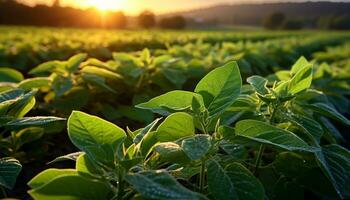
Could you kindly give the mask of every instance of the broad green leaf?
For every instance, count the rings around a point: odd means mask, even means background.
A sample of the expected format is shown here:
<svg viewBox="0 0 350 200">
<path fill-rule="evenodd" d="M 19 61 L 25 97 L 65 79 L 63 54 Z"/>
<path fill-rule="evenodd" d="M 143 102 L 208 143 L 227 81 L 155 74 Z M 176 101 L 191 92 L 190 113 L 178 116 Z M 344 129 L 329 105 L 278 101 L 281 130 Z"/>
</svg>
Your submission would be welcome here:
<svg viewBox="0 0 350 200">
<path fill-rule="evenodd" d="M 38 116 L 36 117 L 26 117 L 14 120 L 11 121 L 5 124 L 4 127 L 14 130 L 22 129 L 28 127 L 41 127 L 45 128 L 47 126 L 52 123 L 63 121 L 65 121 L 65 118 L 51 117 L 42 116 L 44 117 Z"/>
<path fill-rule="evenodd" d="M 83 153 L 81 154 L 80 154 L 76 161 L 76 169 L 78 173 L 78 174 L 89 177 L 97 177 L 97 178 L 103 173 L 101 169 L 97 167 L 96 166 L 92 160 L 87 156 L 88 155 Z"/>
<path fill-rule="evenodd" d="M 291 71 L 286 70 L 283 70 L 276 72 L 275 75 L 276 76 L 278 80 L 285 81 L 286 81 L 290 80 L 292 76 L 290 72 Z"/>
<path fill-rule="evenodd" d="M 207 154 L 211 147 L 211 140 L 210 136 L 206 135 L 196 135 L 194 136 L 183 140 L 181 146 L 186 155 L 192 160 L 197 160 L 201 159 Z"/>
<path fill-rule="evenodd" d="M 350 126 L 350 122 L 347 118 L 342 115 L 335 109 L 326 104 L 322 103 L 316 103 L 312 104 L 307 104 L 302 106 L 311 109 L 315 112 L 330 118 L 338 121 L 346 125 Z"/>
<path fill-rule="evenodd" d="M 36 77 L 38 78 L 34 78 L 26 79 L 22 81 L 18 84 L 18 87 L 24 90 L 30 90 L 38 88 L 47 87 L 49 87 L 51 84 L 51 80 L 50 78 L 42 77 Z"/>
<path fill-rule="evenodd" d="M 333 143 L 336 143 L 337 141 L 342 142 L 346 141 L 345 140 L 343 136 L 336 127 L 331 121 L 324 117 L 320 117 L 320 122 L 324 129 L 325 136 L 328 137 L 329 140 L 333 140 Z"/>
<path fill-rule="evenodd" d="M 140 193 L 143 198 L 151 199 L 164 200 L 203 200 L 207 198 L 200 194 L 191 191 L 184 187 L 175 180 L 171 175 L 164 171 L 159 170 L 157 171 L 145 171 L 140 173 L 130 174 L 126 175 L 125 179 L 128 183 L 132 185 L 134 189 Z"/>
<path fill-rule="evenodd" d="M 344 148 L 338 145 L 326 145 L 328 146 L 323 146 L 321 151 L 317 152 L 315 154 L 320 167 L 326 176 L 330 181 L 334 187 L 340 198 L 345 199 L 350 199 L 350 183 L 349 185 L 350 179 L 350 152 Z"/>
<path fill-rule="evenodd" d="M 9 110 L 8 114 L 17 118 L 20 118 L 26 115 L 34 106 L 36 102 L 35 97 L 36 92 L 34 90 L 23 95 L 16 99 L 16 102 L 12 105 L 10 110 Z"/>
<path fill-rule="evenodd" d="M 163 142 L 165 143 L 161 143 L 157 144 L 154 148 L 154 151 L 160 154 L 162 160 L 171 162 L 172 163 L 181 163 L 188 162 L 189 160 L 188 158 L 181 147 L 177 144 L 172 142 Z"/>
<path fill-rule="evenodd" d="M 181 69 L 172 69 L 168 67 L 169 68 L 165 68 L 161 69 L 161 73 L 172 83 L 178 88 L 182 88 L 183 84 L 186 82 L 187 78 L 184 74 L 183 70 Z"/>
<path fill-rule="evenodd" d="M 291 74 L 294 75 L 296 74 L 301 70 L 308 66 L 309 66 L 313 65 L 307 61 L 305 57 L 300 57 L 292 67 L 291 70 Z"/>
<path fill-rule="evenodd" d="M 250 171 L 240 164 L 236 163 L 231 164 L 224 168 L 216 161 L 212 159 L 207 162 L 208 182 L 209 190 L 214 198 L 216 200 L 223 200 L 234 199 L 249 200 L 264 199 L 264 189 L 261 183 L 254 176 Z"/>
<path fill-rule="evenodd" d="M 10 115 L 7 113 L 11 106 L 20 100 L 24 96 L 23 94 L 23 90 L 22 90 L 14 89 L 16 90 L 11 90 L 0 93 L 0 115 Z"/>
<path fill-rule="evenodd" d="M 73 72 L 75 72 L 79 67 L 82 62 L 87 58 L 87 54 L 81 53 L 82 54 L 78 54 L 74 56 L 73 56 L 67 61 L 66 66 L 67 67 L 68 71 Z"/>
<path fill-rule="evenodd" d="M 225 109 L 232 105 L 232 104 L 239 95 L 242 87 L 242 82 L 240 73 L 239 68 L 236 62 L 230 62 L 222 67 L 217 68 L 212 71 L 203 78 L 197 85 L 194 91 L 199 94 L 203 97 L 204 103 L 209 112 L 210 117 L 214 117 L 219 115 L 223 113 Z"/>
<path fill-rule="evenodd" d="M 114 72 L 110 71 L 106 69 L 101 68 L 93 66 L 86 66 L 80 71 L 83 73 L 96 75 L 107 79 L 116 80 L 121 80 L 123 77 L 120 75 Z"/>
<path fill-rule="evenodd" d="M 265 95 L 269 93 L 269 92 L 266 86 L 268 82 L 268 80 L 260 76 L 252 76 L 248 78 L 247 81 L 255 90 L 255 91 L 261 95 Z"/>
<path fill-rule="evenodd" d="M 301 127 L 304 132 L 308 132 L 306 133 L 309 134 L 318 142 L 320 142 L 320 140 L 323 134 L 323 130 L 321 125 L 316 121 L 312 119 L 305 116 L 300 115 L 292 117 L 294 120 L 293 121 L 300 127 Z"/>
<path fill-rule="evenodd" d="M 22 81 L 24 78 L 22 74 L 16 70 L 14 69 L 2 67 L 0 69 L 0 78 L 1 82 L 9 82 L 16 83 Z"/>
<path fill-rule="evenodd" d="M 287 150 L 292 151 L 296 150 L 303 151 L 313 151 L 313 148 L 311 147 L 304 141 L 292 132 L 282 129 L 273 126 L 263 122 L 254 120 L 242 120 L 237 123 L 235 127 L 236 133 L 239 136 L 252 140 L 256 142 L 270 145 Z"/>
<path fill-rule="evenodd" d="M 179 112 L 171 115 L 166 118 L 159 126 L 156 132 L 156 136 L 159 142 L 168 142 L 175 141 L 182 138 L 194 135 L 195 133 L 194 118 L 190 115 L 186 113 Z"/>
<path fill-rule="evenodd" d="M 62 67 L 64 63 L 59 61 L 51 61 L 43 63 L 29 71 L 29 74 L 35 75 L 36 74 L 48 74 L 52 72 L 57 68 Z"/>
<path fill-rule="evenodd" d="M 278 86 L 274 88 L 274 92 L 277 94 L 278 94 L 279 97 L 282 98 L 289 96 L 289 91 L 288 89 L 290 81 L 282 81 L 277 85 Z"/>
<path fill-rule="evenodd" d="M 54 89 L 55 95 L 59 97 L 63 95 L 68 91 L 73 88 L 74 85 L 72 77 L 56 76 L 53 78 L 52 87 L 53 91 Z"/>
<path fill-rule="evenodd" d="M 17 160 L 13 158 L 7 158 L 0 158 L 0 187 L 3 186 L 9 189 L 12 189 L 14 186 L 16 182 L 17 177 L 19 174 L 22 168 L 22 167 L 18 160 Z"/>
<path fill-rule="evenodd" d="M 84 80 L 88 82 L 101 88 L 113 93 L 116 93 L 116 91 L 112 88 L 106 84 L 106 79 L 103 77 L 97 76 L 99 75 L 91 74 L 84 74 L 83 76 Z"/>
<path fill-rule="evenodd" d="M 29 186 L 33 189 L 38 188 L 46 184 L 52 180 L 60 176 L 65 175 L 74 175 L 78 173 L 75 170 L 71 169 L 48 169 L 44 171 L 35 176 L 35 177 L 28 182 L 28 186 Z"/>
<path fill-rule="evenodd" d="M 312 81 L 312 65 L 309 65 L 305 66 L 296 73 L 290 81 L 288 87 L 288 93 L 292 95 L 294 95 L 301 92 L 306 90 L 309 88 L 310 88 Z"/>
<path fill-rule="evenodd" d="M 111 199 L 111 192 L 108 187 L 104 184 L 100 182 L 94 180 L 90 180 L 76 174 L 71 174 L 69 175 L 62 175 L 57 177 L 43 185 L 28 192 L 34 200 L 56 200 L 58 199 L 63 200 L 96 200 Z"/>
<path fill-rule="evenodd" d="M 198 100 L 201 105 L 201 110 L 203 110 L 204 106 L 202 97 L 198 94 L 191 92 L 185 91 L 175 90 L 159 96 L 154 98 L 149 101 L 148 102 L 136 105 L 136 107 L 143 109 L 147 109 L 160 114 L 167 115 L 169 114 L 167 109 L 165 108 L 169 108 L 173 110 L 181 110 L 191 108 L 192 103 L 192 99 L 195 98 Z"/>
<path fill-rule="evenodd" d="M 68 120 L 68 134 L 70 138 L 74 145 L 86 153 L 93 158 L 105 163 L 111 164 L 114 163 L 115 157 L 120 146 L 127 134 L 122 129 L 115 125 L 109 122 L 95 116 L 89 115 L 85 113 L 77 111 L 73 111 L 71 115 Z"/>
</svg>

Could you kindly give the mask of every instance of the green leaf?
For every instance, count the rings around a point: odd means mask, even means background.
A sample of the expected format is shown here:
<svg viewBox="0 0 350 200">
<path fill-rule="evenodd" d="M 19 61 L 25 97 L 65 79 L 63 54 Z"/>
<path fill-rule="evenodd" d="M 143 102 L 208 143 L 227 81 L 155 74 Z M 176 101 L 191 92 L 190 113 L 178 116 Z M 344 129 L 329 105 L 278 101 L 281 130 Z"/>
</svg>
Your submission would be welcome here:
<svg viewBox="0 0 350 200">
<path fill-rule="evenodd" d="M 181 110 L 189 108 L 191 108 L 192 103 L 192 99 L 195 98 L 198 100 L 201 105 L 201 110 L 205 109 L 204 108 L 203 100 L 201 96 L 195 93 L 186 91 L 176 90 L 175 90 L 154 98 L 149 101 L 148 102 L 136 105 L 137 108 L 146 109 L 150 110 L 153 112 L 158 113 L 164 115 L 168 115 L 169 113 L 167 108 L 169 108 L 173 110 Z"/>
<path fill-rule="evenodd" d="M 112 88 L 106 84 L 106 81 L 104 77 L 102 77 L 92 74 L 84 74 L 83 76 L 84 80 L 103 89 L 113 93 L 116 93 L 116 91 Z"/>
<path fill-rule="evenodd" d="M 152 131 L 157 124 L 161 119 L 162 118 L 157 118 L 157 119 L 152 122 L 152 123 L 148 125 L 144 128 L 134 137 L 133 142 L 136 144 L 140 143 L 146 134 L 147 134 Z"/>
<path fill-rule="evenodd" d="M 0 78 L 1 82 L 9 82 L 16 83 L 22 81 L 24 78 L 22 74 L 16 70 L 14 69 L 2 67 L 0 69 Z"/>
<path fill-rule="evenodd" d="M 69 72 L 70 71 L 72 73 L 76 71 L 77 71 L 77 70 L 82 62 L 87 58 L 87 54 L 81 53 L 82 54 L 78 54 L 74 56 L 73 56 L 67 61 L 66 66 Z"/>
<path fill-rule="evenodd" d="M 321 125 L 316 121 L 312 119 L 305 116 L 299 115 L 297 116 L 293 116 L 294 122 L 300 127 L 301 127 L 304 132 L 308 132 L 306 133 L 309 134 L 318 142 L 320 142 L 320 140 L 323 134 L 323 130 Z"/>
<path fill-rule="evenodd" d="M 40 128 L 32 127 L 30 128 L 28 128 L 20 130 L 20 131 L 15 134 L 16 140 L 15 138 L 16 144 L 19 148 L 25 144 L 30 143 L 39 139 L 44 135 L 44 129 Z"/>
<path fill-rule="evenodd" d="M 55 77 L 54 78 L 52 84 L 52 89 L 54 90 L 55 94 L 55 95 L 59 97 L 63 95 L 68 91 L 73 88 L 74 85 L 72 77 L 57 76 Z"/>
<path fill-rule="evenodd" d="M 115 125 L 109 122 L 97 117 L 81 112 L 77 111 L 73 111 L 71 115 L 68 120 L 68 134 L 73 144 L 81 150 L 87 153 L 88 155 L 97 160 L 107 164 L 114 164 L 116 153 L 127 134 L 122 129 Z"/>
<path fill-rule="evenodd" d="M 134 189 L 140 193 L 143 198 L 151 199 L 164 200 L 203 200 L 207 198 L 200 194 L 191 191 L 187 189 L 180 184 L 169 174 L 167 172 L 158 170 L 159 171 L 145 171 L 140 173 L 134 174 L 130 174 L 126 175 L 125 179 L 128 183 L 132 185 Z"/>
<path fill-rule="evenodd" d="M 207 162 L 208 182 L 209 190 L 214 198 L 214 199 L 219 200 L 237 199 L 246 200 L 260 200 L 264 199 L 264 189 L 262 185 L 254 176 L 250 171 L 240 164 L 235 163 L 228 165 L 225 169 L 216 161 L 212 159 Z"/>
<path fill-rule="evenodd" d="M 63 121 L 65 121 L 65 119 L 64 118 L 52 117 L 44 117 L 38 116 L 36 117 L 26 117 L 14 120 L 11 121 L 5 124 L 4 127 L 14 130 L 22 129 L 28 127 L 45 127 L 52 123 Z"/>
<path fill-rule="evenodd" d="M 165 143 L 161 143 L 157 144 L 154 148 L 154 151 L 160 154 L 162 160 L 171 162 L 172 163 L 181 163 L 188 162 L 189 160 L 188 158 L 181 147 L 177 144 L 172 142 L 163 142 Z"/>
<path fill-rule="evenodd" d="M 44 185 L 57 177 L 64 175 L 73 175 L 77 173 L 75 170 L 71 169 L 48 169 L 44 171 L 35 176 L 29 183 L 28 181 L 28 186 L 29 186 L 33 189 L 41 187 Z"/>
<path fill-rule="evenodd" d="M 320 167 L 326 176 L 330 181 L 333 185 L 340 198 L 345 199 L 350 198 L 350 183 L 349 185 L 350 179 L 350 152 L 344 148 L 338 145 L 328 145 L 322 147 L 322 151 L 316 152 L 316 157 Z"/>
<path fill-rule="evenodd" d="M 22 95 L 23 95 L 24 91 L 20 89 L 16 89 L 8 91 L 7 91 L 0 93 L 0 103 L 11 100 L 14 100 Z"/>
<path fill-rule="evenodd" d="M 17 177 L 19 174 L 22 168 L 22 167 L 18 160 L 17 160 L 13 158 L 0 158 L 0 186 L 3 186 L 9 189 L 12 189 L 14 186 L 16 182 Z"/>
<path fill-rule="evenodd" d="M 181 146 L 183 150 L 186 154 L 191 160 L 197 160 L 201 159 L 207 154 L 211 147 L 211 140 L 210 136 L 206 135 L 196 135 L 194 136 L 183 140 Z"/>
<path fill-rule="evenodd" d="M 34 78 L 26 79 L 22 81 L 18 84 L 18 87 L 22 89 L 27 91 L 30 90 L 38 88 L 47 87 L 49 87 L 51 84 L 51 80 L 50 78 L 42 77 L 36 77 L 38 78 Z"/>
<path fill-rule="evenodd" d="M 306 90 L 309 88 L 310 88 L 312 81 L 312 75 L 313 71 L 312 70 L 312 65 L 306 65 L 296 73 L 290 81 L 288 87 L 288 93 L 292 95 L 294 95 L 301 92 Z"/>
<path fill-rule="evenodd" d="M 70 160 L 72 161 L 76 161 L 79 156 L 83 154 L 83 152 L 73 152 L 75 153 L 71 153 L 66 155 L 60 156 L 49 162 L 48 164 L 56 163 L 57 162 Z"/>
<path fill-rule="evenodd" d="M 240 73 L 239 68 L 236 62 L 230 62 L 222 67 L 217 68 L 212 71 L 203 78 L 197 85 L 195 89 L 195 92 L 200 94 L 203 97 L 204 103 L 209 112 L 210 117 L 212 118 L 221 114 L 225 111 L 225 109 L 232 105 L 232 104 L 236 99 L 239 96 L 242 85 L 242 82 Z"/>
<path fill-rule="evenodd" d="M 55 69 L 63 66 L 63 62 L 59 61 L 51 61 L 43 63 L 29 71 L 29 74 L 33 75 L 42 74 L 48 74 L 54 71 Z"/>
<path fill-rule="evenodd" d="M 92 160 L 91 160 L 87 154 L 83 153 L 84 154 L 80 154 L 76 161 L 76 169 L 79 174 L 84 176 L 91 177 L 95 177 L 99 178 L 103 173 L 101 169 L 101 168 L 96 167 L 96 166 Z"/>
<path fill-rule="evenodd" d="M 305 57 L 301 56 L 303 57 L 300 57 L 292 67 L 291 70 L 292 75 L 295 75 L 296 74 L 301 70 L 308 66 L 309 66 L 313 65 L 307 61 Z"/>
<path fill-rule="evenodd" d="M 20 118 L 26 115 L 34 106 L 36 102 L 35 97 L 36 92 L 34 90 L 23 95 L 16 99 L 16 102 L 12 105 L 10 110 L 8 113 L 8 114 L 17 118 Z"/>
<path fill-rule="evenodd" d="M 302 106 L 308 108 L 315 112 L 330 118 L 338 121 L 344 124 L 345 125 L 350 126 L 350 122 L 347 118 L 342 115 L 335 109 L 326 104 L 322 103 L 316 103 L 312 104 L 306 104 Z"/>
<path fill-rule="evenodd" d="M 169 142 L 177 140 L 186 137 L 194 135 L 195 133 L 194 118 L 190 115 L 186 113 L 179 112 L 171 115 L 166 118 L 159 126 L 156 132 L 156 136 L 159 142 Z"/>
<path fill-rule="evenodd" d="M 311 147 L 304 141 L 292 132 L 282 129 L 273 126 L 263 122 L 254 120 L 242 120 L 237 123 L 235 127 L 236 133 L 239 136 L 252 140 L 256 142 L 270 145 L 287 150 L 292 151 L 296 150 L 303 151 L 311 151 L 315 150 Z"/>
<path fill-rule="evenodd" d="M 67 174 L 56 177 L 52 180 L 43 185 L 28 192 L 33 199 L 38 200 L 55 200 L 59 199 L 64 200 L 94 200 L 111 199 L 111 193 L 108 187 L 104 184 L 98 181 L 90 180 L 76 174 Z"/>
<path fill-rule="evenodd" d="M 117 81 L 122 79 L 122 76 L 114 72 L 110 71 L 106 69 L 101 68 L 93 66 L 86 66 L 80 71 L 83 73 L 96 75 L 104 78 L 113 80 L 117 80 Z"/>
<path fill-rule="evenodd" d="M 265 95 L 269 93 L 269 92 L 266 86 L 268 82 L 268 80 L 260 76 L 252 76 L 248 78 L 247 81 L 254 89 L 255 91 L 261 95 Z"/>
</svg>

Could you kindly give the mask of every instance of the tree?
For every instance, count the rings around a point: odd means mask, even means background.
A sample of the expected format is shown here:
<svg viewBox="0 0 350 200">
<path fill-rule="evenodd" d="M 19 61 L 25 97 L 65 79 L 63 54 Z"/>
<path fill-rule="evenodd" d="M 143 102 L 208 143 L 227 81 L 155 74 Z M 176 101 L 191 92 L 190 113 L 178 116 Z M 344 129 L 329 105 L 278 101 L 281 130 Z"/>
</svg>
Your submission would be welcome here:
<svg viewBox="0 0 350 200">
<path fill-rule="evenodd" d="M 160 20 L 159 25 L 161 28 L 166 29 L 184 29 L 186 26 L 186 19 L 182 16 L 174 16 L 170 17 L 167 17 Z"/>
<path fill-rule="evenodd" d="M 327 15 L 329 16 L 324 16 L 319 18 L 317 24 L 318 28 L 322 29 L 341 30 L 349 30 L 350 28 L 350 16 L 346 15 Z"/>
<path fill-rule="evenodd" d="M 143 11 L 138 17 L 138 23 L 140 27 L 148 29 L 149 28 L 151 28 L 155 26 L 156 22 L 154 13 L 150 11 Z"/>
<path fill-rule="evenodd" d="M 269 15 L 265 18 L 263 22 L 263 26 L 268 29 L 277 29 L 281 28 L 281 27 L 285 21 L 286 18 L 284 14 L 280 12 L 276 12 Z"/>
</svg>

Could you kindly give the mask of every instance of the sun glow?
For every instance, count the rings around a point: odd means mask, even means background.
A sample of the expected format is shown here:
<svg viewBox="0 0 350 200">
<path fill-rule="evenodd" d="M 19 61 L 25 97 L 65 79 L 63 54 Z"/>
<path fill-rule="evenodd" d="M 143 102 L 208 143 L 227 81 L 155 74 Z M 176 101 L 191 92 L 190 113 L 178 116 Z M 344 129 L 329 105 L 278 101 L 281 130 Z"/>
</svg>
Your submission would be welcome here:
<svg viewBox="0 0 350 200">
<path fill-rule="evenodd" d="M 87 5 L 88 3 L 88 6 L 94 7 L 102 11 L 113 10 L 120 10 L 125 8 L 125 4 L 126 0 L 88 0 Z"/>
</svg>

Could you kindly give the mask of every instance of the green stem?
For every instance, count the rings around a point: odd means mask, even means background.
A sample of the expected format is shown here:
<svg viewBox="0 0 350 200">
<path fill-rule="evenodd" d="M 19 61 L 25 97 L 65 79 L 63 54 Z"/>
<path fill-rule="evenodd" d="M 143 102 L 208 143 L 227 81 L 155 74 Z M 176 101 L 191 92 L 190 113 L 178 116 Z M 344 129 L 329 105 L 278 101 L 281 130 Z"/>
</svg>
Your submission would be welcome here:
<svg viewBox="0 0 350 200">
<path fill-rule="evenodd" d="M 257 175 L 260 165 L 263 154 L 265 147 L 263 144 L 261 144 L 259 149 L 258 156 L 255 163 L 254 175 Z"/>
<path fill-rule="evenodd" d="M 205 162 L 204 159 L 201 163 L 200 178 L 199 176 L 200 180 L 199 178 L 199 184 L 200 192 L 203 192 L 204 190 L 204 185 L 205 179 L 204 181 L 205 177 Z"/>
<path fill-rule="evenodd" d="M 0 187 L 0 191 L 2 195 L 3 198 L 7 198 L 7 194 L 5 190 L 1 185 Z M 0 197 L 1 197 L 1 196 L 0 195 Z"/>
<path fill-rule="evenodd" d="M 274 120 L 276 114 L 277 106 L 274 106 L 272 113 L 270 117 L 270 124 L 272 124 Z"/>
</svg>

